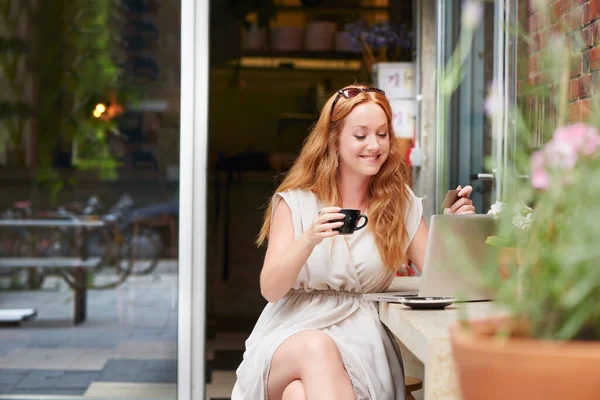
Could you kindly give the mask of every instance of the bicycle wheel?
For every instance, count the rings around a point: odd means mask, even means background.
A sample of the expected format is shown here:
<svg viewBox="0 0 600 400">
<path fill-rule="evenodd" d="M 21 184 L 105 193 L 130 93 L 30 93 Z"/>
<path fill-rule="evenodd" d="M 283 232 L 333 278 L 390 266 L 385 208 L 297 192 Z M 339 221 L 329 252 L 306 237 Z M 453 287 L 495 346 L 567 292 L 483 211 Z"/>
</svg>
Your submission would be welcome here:
<svg viewBox="0 0 600 400">
<path fill-rule="evenodd" d="M 125 233 L 125 239 L 123 243 L 121 257 L 122 255 L 122 263 L 130 264 L 127 266 L 131 271 L 131 275 L 146 275 L 152 273 L 157 267 L 159 262 L 166 250 L 161 234 L 155 229 L 145 227 L 135 232 L 132 228 L 128 228 Z"/>
</svg>

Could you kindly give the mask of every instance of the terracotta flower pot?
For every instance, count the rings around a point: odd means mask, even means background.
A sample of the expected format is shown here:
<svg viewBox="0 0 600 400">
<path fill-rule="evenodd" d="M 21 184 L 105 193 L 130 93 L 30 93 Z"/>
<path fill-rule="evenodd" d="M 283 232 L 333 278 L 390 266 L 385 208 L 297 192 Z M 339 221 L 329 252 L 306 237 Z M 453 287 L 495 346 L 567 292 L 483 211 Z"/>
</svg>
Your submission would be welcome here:
<svg viewBox="0 0 600 400">
<path fill-rule="evenodd" d="M 526 331 L 521 324 L 509 339 L 499 339 L 493 337 L 501 326 L 511 324 L 511 320 L 491 319 L 472 322 L 467 330 L 459 324 L 450 329 L 453 354 L 458 368 L 460 386 L 464 400 L 521 400 L 541 399 L 548 400 L 563 400 L 567 399 L 588 400 L 597 400 L 600 396 L 600 341 L 573 341 L 567 342 L 538 340 L 525 337 Z"/>
</svg>

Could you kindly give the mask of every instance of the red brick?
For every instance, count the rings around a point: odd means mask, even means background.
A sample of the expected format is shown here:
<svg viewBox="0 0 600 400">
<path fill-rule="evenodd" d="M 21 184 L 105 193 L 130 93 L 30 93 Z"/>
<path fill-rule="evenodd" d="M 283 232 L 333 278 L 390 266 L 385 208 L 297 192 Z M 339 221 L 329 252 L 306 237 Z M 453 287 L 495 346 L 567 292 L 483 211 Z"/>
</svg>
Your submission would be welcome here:
<svg viewBox="0 0 600 400">
<path fill-rule="evenodd" d="M 590 98 L 586 98 L 588 99 L 578 100 L 573 102 L 569 104 L 568 109 L 568 122 L 571 123 L 580 122 L 589 119 L 592 107 L 592 102 Z"/>
<path fill-rule="evenodd" d="M 593 46 L 594 36 L 594 29 L 592 25 L 586 27 L 581 30 L 581 37 L 585 46 L 585 48 L 589 48 Z"/>
<path fill-rule="evenodd" d="M 542 11 L 535 13 L 535 14 L 537 18 L 537 25 L 538 31 L 542 31 L 548 27 L 550 26 L 551 22 L 550 16 L 549 15 L 550 13 L 546 11 Z"/>
<path fill-rule="evenodd" d="M 528 70 L 529 74 L 535 73 L 539 72 L 539 55 L 537 54 L 530 54 L 528 60 Z"/>
<path fill-rule="evenodd" d="M 555 17 L 560 17 L 562 14 L 561 3 L 562 2 L 558 1 L 557 2 L 551 5 L 552 9 L 552 15 Z"/>
<path fill-rule="evenodd" d="M 528 53 L 531 54 L 537 52 L 540 48 L 540 36 L 538 33 L 530 35 L 528 43 Z"/>
<path fill-rule="evenodd" d="M 573 0 L 562 0 L 561 4 L 561 8 L 563 11 L 568 10 L 572 7 L 573 3 Z"/>
<path fill-rule="evenodd" d="M 583 57 L 582 53 L 576 53 L 571 56 L 571 65 L 570 72 L 571 72 L 570 76 L 572 76 L 581 75 L 583 67 Z"/>
<path fill-rule="evenodd" d="M 577 6 L 570 11 L 565 13 L 563 17 L 565 29 L 569 32 L 571 32 L 580 28 L 583 26 L 583 9 L 581 6 Z"/>
<path fill-rule="evenodd" d="M 589 64 L 590 70 L 600 69 L 600 47 L 593 47 L 589 52 Z"/>
<path fill-rule="evenodd" d="M 550 31 L 546 29 L 539 34 L 539 48 L 542 49 L 546 48 L 547 47 L 550 34 Z"/>
<path fill-rule="evenodd" d="M 528 14 L 532 14 L 538 12 L 539 10 L 538 11 L 537 1 L 539 0 L 528 0 L 527 2 L 527 6 Z"/>
<path fill-rule="evenodd" d="M 589 28 L 591 29 L 592 41 L 592 46 L 596 45 L 596 44 L 600 43 L 600 20 L 599 20 L 590 24 Z"/>
<path fill-rule="evenodd" d="M 569 83 L 569 100 L 571 101 L 575 100 L 580 97 L 580 79 L 578 78 L 573 78 Z"/>
<path fill-rule="evenodd" d="M 588 120 L 591 113 L 592 107 L 592 102 L 590 98 L 586 98 L 586 99 L 580 101 L 581 105 L 581 117 L 582 121 L 584 121 Z"/>
<path fill-rule="evenodd" d="M 581 122 L 582 118 L 582 111 L 581 113 L 582 108 L 581 101 L 577 100 L 569 104 L 568 109 L 568 113 L 567 118 L 569 123 Z"/>
<path fill-rule="evenodd" d="M 592 46 L 596 45 L 596 44 L 600 43 L 600 20 L 592 23 L 589 26 L 591 32 L 592 40 Z"/>
<path fill-rule="evenodd" d="M 560 3 L 556 3 L 548 10 L 547 15 L 548 15 L 550 24 L 553 24 L 560 20 L 562 16 L 562 14 L 560 11 L 560 7 L 557 7 L 557 4 L 559 5 Z"/>
<path fill-rule="evenodd" d="M 538 32 L 539 28 L 538 19 L 538 14 L 533 14 L 528 17 L 528 32 L 530 33 L 534 33 Z"/>
<path fill-rule="evenodd" d="M 535 73 L 530 73 L 528 79 L 528 84 L 531 86 L 536 86 L 541 84 L 543 80 L 543 75 L 542 73 L 534 72 Z"/>
<path fill-rule="evenodd" d="M 590 21 L 594 20 L 600 17 L 600 0 L 590 0 L 589 5 L 588 17 Z"/>
<path fill-rule="evenodd" d="M 593 91 L 594 92 L 593 82 L 593 78 L 592 74 L 587 74 L 582 76 L 579 80 L 579 97 L 582 98 L 588 98 L 594 95 Z"/>
</svg>

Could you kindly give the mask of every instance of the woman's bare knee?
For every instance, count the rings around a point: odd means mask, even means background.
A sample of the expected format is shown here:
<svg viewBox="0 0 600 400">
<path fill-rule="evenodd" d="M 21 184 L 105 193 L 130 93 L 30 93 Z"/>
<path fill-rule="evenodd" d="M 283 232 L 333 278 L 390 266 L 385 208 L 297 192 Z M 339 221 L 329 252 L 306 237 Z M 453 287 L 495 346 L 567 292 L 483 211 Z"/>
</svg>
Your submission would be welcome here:
<svg viewBox="0 0 600 400">
<path fill-rule="evenodd" d="M 286 388 L 283 393 L 282 400 L 306 400 L 306 397 L 302 381 L 298 380 L 295 380 L 289 384 Z"/>
<path fill-rule="evenodd" d="M 313 367 L 317 364 L 336 364 L 343 366 L 340 352 L 335 342 L 326 334 L 320 331 L 314 330 L 307 330 L 295 334 L 290 337 L 279 347 L 275 353 L 271 364 L 272 368 L 281 364 L 289 370 L 293 370 L 296 374 L 300 374 L 303 367 Z"/>
<path fill-rule="evenodd" d="M 269 397 L 275 399 L 281 399 L 284 392 L 291 383 L 300 379 L 305 393 L 332 390 L 352 391 L 351 383 L 343 364 L 340 352 L 335 342 L 325 333 L 315 330 L 307 330 L 295 334 L 282 343 L 276 351 L 272 359 L 270 372 L 268 380 L 268 387 Z"/>
<path fill-rule="evenodd" d="M 300 349 L 306 367 L 312 368 L 317 365 L 321 365 L 324 367 L 338 367 L 343 368 L 343 364 L 340 352 L 334 340 L 328 335 L 320 331 L 305 331 L 298 334 L 298 338 L 300 345 Z"/>
</svg>

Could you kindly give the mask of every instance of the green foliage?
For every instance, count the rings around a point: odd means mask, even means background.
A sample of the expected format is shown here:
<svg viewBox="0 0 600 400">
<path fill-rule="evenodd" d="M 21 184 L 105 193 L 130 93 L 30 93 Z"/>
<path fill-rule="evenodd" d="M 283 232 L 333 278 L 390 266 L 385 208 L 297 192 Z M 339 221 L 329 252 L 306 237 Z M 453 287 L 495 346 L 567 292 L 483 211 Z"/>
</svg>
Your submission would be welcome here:
<svg viewBox="0 0 600 400">
<path fill-rule="evenodd" d="M 41 3 L 38 15 L 40 47 L 38 55 L 40 65 L 49 65 L 40 71 L 40 98 L 37 116 L 45 131 L 41 144 L 41 148 L 54 148 L 59 138 L 65 143 L 72 143 L 77 152 L 73 154 L 73 165 L 79 169 L 94 169 L 100 172 L 101 177 L 114 179 L 118 165 L 110 153 L 106 136 L 114 129 L 113 123 L 92 116 L 92 112 L 96 104 L 101 102 L 107 105 L 111 92 L 123 103 L 128 100 L 120 78 L 120 71 L 111 57 L 114 41 L 110 34 L 113 30 L 111 14 L 117 3 L 113 0 L 47 0 Z M 40 167 L 47 168 L 51 165 L 51 154 L 47 153 L 40 161 Z"/>
<path fill-rule="evenodd" d="M 0 36 L 0 86 L 4 89 L 0 95 L 0 151 L 4 151 L 6 145 L 14 145 L 18 142 L 26 120 L 31 114 L 31 107 L 23 101 L 25 85 L 25 78 L 19 74 L 19 68 L 28 51 L 28 47 L 24 40 L 16 36 L 19 18 L 27 10 L 21 6 L 17 7 L 17 11 L 11 15 L 11 1 L 5 0 L 0 5 L 0 26 L 4 27 L 5 36 Z"/>
<path fill-rule="evenodd" d="M 498 224 L 504 229 L 501 229 L 501 236 L 491 236 L 486 239 L 486 244 L 499 247 L 521 248 L 526 246 L 529 241 L 529 230 L 533 214 L 533 210 L 524 204 L 514 203 L 496 202 L 488 213 L 499 221 Z"/>
<path fill-rule="evenodd" d="M 532 205 L 534 211 L 521 259 L 513 261 L 506 279 L 499 275 L 497 258 L 490 259 L 483 271 L 480 286 L 493 290 L 495 300 L 516 316 L 530 322 L 533 338 L 560 340 L 600 340 L 600 231 L 600 147 L 588 146 L 587 150 L 578 150 L 576 163 L 570 164 L 569 160 L 577 139 L 574 134 L 571 142 L 557 142 L 556 130 L 562 128 L 572 132 L 582 127 L 569 126 L 567 112 L 569 103 L 568 90 L 571 60 L 579 55 L 572 45 L 582 40 L 580 32 L 553 33 L 540 55 L 541 81 L 530 87 L 520 81 L 517 103 L 511 108 L 491 117 L 516 121 L 516 152 L 510 154 L 510 163 L 515 167 L 503 173 L 503 182 L 508 189 L 504 201 Z M 454 56 L 444 73 L 442 85 L 447 96 L 457 87 L 456 81 L 462 78 L 460 56 Z M 498 236 L 488 238 L 488 243 L 494 246 L 506 246 L 515 230 L 512 218 L 498 218 Z M 598 99 L 594 98 L 585 129 L 593 132 L 600 127 L 600 110 Z M 549 14 L 553 9 L 548 1 L 537 1 L 539 14 Z M 545 155 L 544 168 L 536 167 L 532 160 L 541 154 Z M 462 55 L 465 47 L 459 44 L 457 54 Z M 521 179 L 521 175 L 527 175 L 536 181 Z M 521 40 L 525 43 L 533 39 L 525 36 Z M 547 174 L 547 180 L 541 180 L 542 173 Z M 457 249 L 456 257 L 465 252 Z M 533 153 L 542 149 L 543 153 Z"/>
<path fill-rule="evenodd" d="M 3 0 L 0 4 L 0 23 L 4 28 L 4 36 L 0 36 L 0 83 L 9 90 L 0 94 L 0 147 L 9 142 L 13 144 L 19 143 L 27 119 L 35 117 L 38 163 L 37 168 L 38 180 L 53 193 L 60 187 L 58 175 L 49 171 L 53 169 L 53 155 L 57 146 L 66 151 L 77 149 L 72 160 L 74 168 L 98 171 L 102 179 L 114 179 L 117 174 L 118 163 L 109 152 L 108 138 L 116 129 L 114 123 L 107 120 L 93 117 L 92 112 L 97 103 L 107 104 L 115 98 L 123 105 L 135 101 L 135 91 L 121 80 L 121 71 L 113 59 L 117 38 L 111 36 L 115 30 L 113 14 L 118 5 L 118 0 L 43 0 L 34 9 L 31 2 L 20 2 L 16 0 Z M 35 65 L 36 97 L 30 105 L 24 101 L 25 78 L 20 70 L 26 57 Z M 32 39 L 36 46 L 32 46 L 23 38 L 17 36 L 19 31 L 18 23 L 24 16 L 35 29 Z"/>
</svg>

